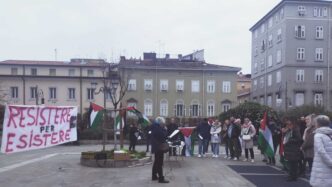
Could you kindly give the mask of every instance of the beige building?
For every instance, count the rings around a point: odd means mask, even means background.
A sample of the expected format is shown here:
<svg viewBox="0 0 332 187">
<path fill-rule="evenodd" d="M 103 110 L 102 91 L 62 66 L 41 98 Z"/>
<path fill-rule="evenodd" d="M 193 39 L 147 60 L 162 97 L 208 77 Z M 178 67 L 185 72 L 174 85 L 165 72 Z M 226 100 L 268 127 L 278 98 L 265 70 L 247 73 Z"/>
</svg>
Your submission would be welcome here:
<svg viewBox="0 0 332 187">
<path fill-rule="evenodd" d="M 251 74 L 243 74 L 240 72 L 237 76 L 237 99 L 239 104 L 249 101 L 250 101 L 251 87 Z"/>
<path fill-rule="evenodd" d="M 78 106 L 79 108 L 79 113 L 84 113 L 89 107 L 89 102 L 94 102 L 102 106 L 103 106 L 104 96 L 102 92 L 99 94 L 95 94 L 103 84 L 103 73 L 111 65 L 103 60 L 83 59 L 73 59 L 69 62 L 51 61 L 37 61 L 15 60 L 8 60 L 0 62 L 0 93 L 4 98 L 4 102 L 9 104 L 26 105 L 43 104 L 47 105 Z M 112 106 L 112 102 L 106 94 L 106 106 L 111 109 Z M 93 89 L 91 83 L 93 82 L 97 83 L 97 89 Z"/>
<path fill-rule="evenodd" d="M 157 58 L 155 53 L 144 53 L 144 59 L 127 59 L 122 56 L 118 67 L 120 75 L 128 80 L 128 90 L 122 101 L 129 106 L 134 106 L 150 118 L 158 116 L 186 118 L 205 117 L 216 116 L 223 112 L 228 110 L 237 104 L 236 75 L 240 68 L 235 67 L 223 66 L 205 63 L 203 58 L 203 54 L 199 51 L 200 54 L 193 54 L 185 56 L 179 55 L 178 58 L 172 58 L 168 55 L 164 58 Z"/>
</svg>

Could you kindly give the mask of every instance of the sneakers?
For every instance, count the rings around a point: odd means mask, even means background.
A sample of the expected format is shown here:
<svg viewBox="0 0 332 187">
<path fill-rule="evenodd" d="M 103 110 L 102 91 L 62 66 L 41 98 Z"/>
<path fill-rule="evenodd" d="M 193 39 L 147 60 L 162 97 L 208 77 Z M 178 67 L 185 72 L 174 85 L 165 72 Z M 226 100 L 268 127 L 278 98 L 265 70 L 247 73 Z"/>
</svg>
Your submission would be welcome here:
<svg viewBox="0 0 332 187">
<path fill-rule="evenodd" d="M 198 158 L 201 158 L 203 156 L 200 154 L 198 154 Z"/>
<path fill-rule="evenodd" d="M 248 160 L 249 159 L 244 159 L 243 162 L 247 162 Z"/>
<path fill-rule="evenodd" d="M 254 159 L 251 159 L 251 163 L 254 163 L 255 162 Z"/>
<path fill-rule="evenodd" d="M 226 159 L 229 157 L 227 155 L 223 157 Z"/>
<path fill-rule="evenodd" d="M 239 159 L 235 157 L 233 160 L 236 161 Z"/>
</svg>

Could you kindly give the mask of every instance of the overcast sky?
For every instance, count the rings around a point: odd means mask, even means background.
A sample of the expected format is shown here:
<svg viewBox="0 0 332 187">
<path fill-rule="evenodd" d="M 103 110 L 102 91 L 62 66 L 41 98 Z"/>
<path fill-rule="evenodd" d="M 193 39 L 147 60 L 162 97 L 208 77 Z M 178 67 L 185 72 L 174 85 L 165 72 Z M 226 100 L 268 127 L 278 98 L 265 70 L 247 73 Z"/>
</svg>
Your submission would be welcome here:
<svg viewBox="0 0 332 187">
<path fill-rule="evenodd" d="M 205 62 L 216 64 L 241 67 L 244 73 L 250 73 L 251 34 L 249 29 L 281 0 L 179 0 L 0 0 L 0 60 L 16 59 L 23 60 L 55 60 L 55 49 L 57 49 L 57 60 L 67 61 L 71 58 L 102 58 L 111 61 L 118 60 L 120 55 L 137 58 L 142 57 L 143 52 L 155 52 L 159 54 L 168 53 L 172 55 L 183 54 L 188 54 L 196 50 L 205 49 Z"/>
</svg>

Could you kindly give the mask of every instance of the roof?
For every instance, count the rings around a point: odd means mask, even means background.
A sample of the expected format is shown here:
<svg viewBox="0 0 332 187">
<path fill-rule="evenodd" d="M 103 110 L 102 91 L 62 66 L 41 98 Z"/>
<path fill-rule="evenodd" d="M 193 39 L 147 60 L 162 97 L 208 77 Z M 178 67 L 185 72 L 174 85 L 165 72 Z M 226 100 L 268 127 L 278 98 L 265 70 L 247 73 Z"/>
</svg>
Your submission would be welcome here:
<svg viewBox="0 0 332 187">
<path fill-rule="evenodd" d="M 280 7 L 289 2 L 301 2 L 301 3 L 305 2 L 309 2 L 318 3 L 316 2 L 325 3 L 332 3 L 331 1 L 319 0 L 283 0 L 279 3 L 271 10 L 257 22 L 248 30 L 252 31 L 268 18 L 269 18 L 271 14 L 272 14 L 280 8 Z"/>
<path fill-rule="evenodd" d="M 109 64 L 105 61 L 100 59 L 71 59 L 71 61 L 47 61 L 29 60 L 10 60 L 0 61 L 0 65 L 34 65 L 45 66 L 77 66 L 101 66 L 107 64 Z"/>
<path fill-rule="evenodd" d="M 237 72 L 241 70 L 241 68 L 237 67 L 225 66 L 221 65 L 211 64 L 200 61 L 182 61 L 178 59 L 166 59 L 162 58 L 164 59 L 147 60 L 133 59 L 122 59 L 119 64 L 119 68 L 127 68 L 148 69 L 175 69 L 196 70 L 207 70 L 226 71 L 232 71 Z"/>
</svg>

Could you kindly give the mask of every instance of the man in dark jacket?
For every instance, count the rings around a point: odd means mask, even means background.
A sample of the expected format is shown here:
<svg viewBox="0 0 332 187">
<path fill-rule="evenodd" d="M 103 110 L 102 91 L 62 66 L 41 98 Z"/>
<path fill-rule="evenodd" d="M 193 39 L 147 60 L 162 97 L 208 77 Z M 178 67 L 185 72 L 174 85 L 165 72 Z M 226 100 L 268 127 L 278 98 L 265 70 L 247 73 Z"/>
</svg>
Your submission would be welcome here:
<svg viewBox="0 0 332 187">
<path fill-rule="evenodd" d="M 288 181 L 295 181 L 297 178 L 298 172 L 297 174 L 298 169 L 299 159 L 301 158 L 301 154 L 300 147 L 302 143 L 302 139 L 298 127 L 295 127 L 295 126 L 294 122 L 289 119 L 285 120 L 286 127 L 281 130 L 284 134 L 284 141 L 283 139 L 284 147 L 284 154 L 285 158 L 288 162 L 289 168 L 289 176 Z"/>
<path fill-rule="evenodd" d="M 210 134 L 210 130 L 211 126 L 208 124 L 208 120 L 205 118 L 202 123 L 200 123 L 197 127 L 196 131 L 197 131 L 198 140 L 199 144 L 199 152 L 198 157 L 205 157 L 205 153 L 207 152 L 208 142 L 209 141 L 211 137 Z"/>
<path fill-rule="evenodd" d="M 178 125 L 176 123 L 174 118 L 171 118 L 171 121 L 167 127 L 167 136 L 170 136 L 174 131 L 178 129 Z M 170 147 L 169 152 L 169 156 L 176 156 L 176 147 Z M 178 141 L 178 134 L 174 135 L 172 138 L 168 139 L 172 142 L 176 141 L 177 139 Z"/>
<path fill-rule="evenodd" d="M 162 117 L 157 117 L 154 123 L 151 128 L 151 137 L 152 153 L 154 153 L 155 157 L 152 169 L 152 180 L 158 180 L 160 184 L 161 183 L 169 183 L 169 181 L 165 180 L 164 176 L 163 175 L 163 166 L 164 154 L 159 148 L 161 144 L 166 142 L 167 136 L 167 132 L 165 128 L 165 119 Z"/>
<path fill-rule="evenodd" d="M 239 137 L 241 134 L 241 126 L 240 128 L 241 121 L 240 119 L 236 119 L 236 120 L 232 117 L 230 118 L 231 124 L 228 126 L 227 131 L 227 135 L 229 142 L 229 146 L 231 158 L 229 158 L 235 160 L 239 160 L 239 159 L 241 152 L 241 147 L 239 139 Z"/>
</svg>

